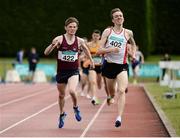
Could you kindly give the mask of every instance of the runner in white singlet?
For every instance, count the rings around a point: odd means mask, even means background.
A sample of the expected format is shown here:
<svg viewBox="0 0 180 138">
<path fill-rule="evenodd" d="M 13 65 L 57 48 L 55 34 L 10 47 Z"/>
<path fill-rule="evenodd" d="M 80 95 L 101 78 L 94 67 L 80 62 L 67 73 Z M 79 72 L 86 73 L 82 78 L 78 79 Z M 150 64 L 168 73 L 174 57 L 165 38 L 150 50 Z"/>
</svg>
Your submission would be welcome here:
<svg viewBox="0 0 180 138">
<path fill-rule="evenodd" d="M 118 110 L 117 117 L 115 123 L 115 127 L 120 127 L 122 122 L 121 119 L 124 108 L 125 102 L 125 89 L 127 88 L 128 84 L 128 78 L 127 71 L 128 67 L 127 60 L 128 53 L 127 48 L 127 43 L 128 41 L 131 45 L 132 51 L 132 58 L 135 58 L 135 49 L 136 51 L 135 42 L 133 36 L 133 32 L 130 30 L 123 28 L 124 17 L 122 11 L 118 8 L 116 8 L 111 11 L 111 16 L 113 24 L 114 22 L 114 27 L 106 28 L 103 32 L 100 43 L 101 47 L 98 51 L 97 54 L 102 54 L 106 57 L 105 58 L 102 69 L 102 74 L 105 78 L 108 90 L 109 95 L 110 95 L 107 99 L 108 106 L 111 103 L 113 103 L 113 99 L 115 95 L 115 89 L 117 92 L 118 106 Z M 117 86 L 117 89 L 114 87 Z"/>
</svg>

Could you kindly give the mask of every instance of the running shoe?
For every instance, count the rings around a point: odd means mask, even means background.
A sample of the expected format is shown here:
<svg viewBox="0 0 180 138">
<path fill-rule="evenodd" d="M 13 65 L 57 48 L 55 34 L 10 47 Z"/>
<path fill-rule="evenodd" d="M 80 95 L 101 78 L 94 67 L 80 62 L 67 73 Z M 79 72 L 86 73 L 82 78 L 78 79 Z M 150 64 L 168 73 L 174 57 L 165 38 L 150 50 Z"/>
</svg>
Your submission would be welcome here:
<svg viewBox="0 0 180 138">
<path fill-rule="evenodd" d="M 128 93 L 128 88 L 126 88 L 125 91 L 125 93 Z"/>
<path fill-rule="evenodd" d="M 113 99 L 115 98 L 109 97 L 107 99 L 107 105 L 109 105 L 114 104 L 115 100 Z"/>
<path fill-rule="evenodd" d="M 94 105 L 99 105 L 100 103 L 100 101 L 96 99 L 95 101 L 94 99 L 90 102 Z"/>
<path fill-rule="evenodd" d="M 120 127 L 121 125 L 121 121 L 117 120 L 116 119 L 115 126 L 116 127 Z"/>
<path fill-rule="evenodd" d="M 61 128 L 64 126 L 64 120 L 67 114 L 64 112 L 65 113 L 61 114 L 59 118 L 59 122 L 58 127 Z"/>
<path fill-rule="evenodd" d="M 81 121 L 82 117 L 81 119 L 80 111 L 78 107 L 73 107 L 75 115 L 75 117 L 77 121 Z"/>
<path fill-rule="evenodd" d="M 120 127 L 121 125 L 121 117 L 117 117 L 117 118 L 115 122 L 115 127 Z"/>
</svg>

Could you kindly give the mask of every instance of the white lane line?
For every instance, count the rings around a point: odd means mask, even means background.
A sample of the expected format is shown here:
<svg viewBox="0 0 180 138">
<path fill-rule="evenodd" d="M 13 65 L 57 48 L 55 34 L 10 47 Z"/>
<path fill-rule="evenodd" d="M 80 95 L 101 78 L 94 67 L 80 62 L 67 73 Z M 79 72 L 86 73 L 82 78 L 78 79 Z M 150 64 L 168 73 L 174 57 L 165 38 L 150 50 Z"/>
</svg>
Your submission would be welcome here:
<svg viewBox="0 0 180 138">
<path fill-rule="evenodd" d="M 56 103 L 53 103 L 48 106 L 33 114 L 20 121 L 19 121 L 16 123 L 6 128 L 1 131 L 0 130 L 0 134 L 1 134 L 11 129 L 12 128 L 13 128 L 22 123 L 28 120 L 29 119 L 30 119 L 43 112 L 58 104 L 58 102 L 54 102 Z M 67 99 L 71 96 L 70 95 L 65 98 L 66 99 Z"/>
<path fill-rule="evenodd" d="M 40 92 L 26 96 L 19 98 L 13 100 L 2 104 L 0 104 L 0 107 L 2 107 L 13 103 L 18 102 L 22 100 L 24 100 L 31 97 L 38 95 L 42 93 L 48 92 L 49 91 L 54 89 L 56 88 L 51 88 L 51 89 L 44 91 L 44 89 L 39 90 L 43 92 Z"/>
<path fill-rule="evenodd" d="M 96 113 L 94 117 L 93 117 L 91 121 L 83 132 L 80 137 L 83 138 L 86 134 L 90 127 L 91 127 L 95 120 L 96 119 L 103 108 L 106 102 L 106 100 L 104 100 L 103 103 Z"/>
</svg>

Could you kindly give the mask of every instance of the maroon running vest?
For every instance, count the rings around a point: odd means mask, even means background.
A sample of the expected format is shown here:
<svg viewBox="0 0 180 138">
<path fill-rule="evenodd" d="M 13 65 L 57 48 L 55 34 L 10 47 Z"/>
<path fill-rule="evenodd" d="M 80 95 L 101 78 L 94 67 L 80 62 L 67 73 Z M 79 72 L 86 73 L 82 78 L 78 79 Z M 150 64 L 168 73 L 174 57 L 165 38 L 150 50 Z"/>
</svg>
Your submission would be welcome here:
<svg viewBox="0 0 180 138">
<path fill-rule="evenodd" d="M 78 58 L 78 40 L 76 36 L 75 35 L 75 40 L 73 44 L 69 45 L 66 40 L 64 34 L 63 37 L 62 43 L 58 49 L 57 50 L 57 72 L 60 72 L 62 70 L 71 70 L 78 69 L 78 63 L 79 65 Z"/>
</svg>

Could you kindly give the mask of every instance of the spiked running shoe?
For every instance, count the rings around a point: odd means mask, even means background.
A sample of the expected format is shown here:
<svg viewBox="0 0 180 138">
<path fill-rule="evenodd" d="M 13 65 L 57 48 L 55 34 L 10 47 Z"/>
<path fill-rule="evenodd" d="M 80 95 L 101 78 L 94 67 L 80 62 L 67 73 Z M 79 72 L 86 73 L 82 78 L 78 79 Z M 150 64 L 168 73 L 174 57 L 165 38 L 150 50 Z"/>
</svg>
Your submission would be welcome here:
<svg viewBox="0 0 180 138">
<path fill-rule="evenodd" d="M 64 112 L 65 113 L 61 114 L 59 118 L 59 122 L 58 127 L 61 128 L 64 126 L 64 120 L 67 114 Z"/>
<path fill-rule="evenodd" d="M 100 101 L 98 100 L 94 100 L 94 99 L 90 102 L 94 105 L 99 105 L 100 103 Z"/>
<path fill-rule="evenodd" d="M 75 117 L 77 121 L 81 121 L 82 117 L 81 119 L 80 110 L 79 111 L 78 107 L 73 107 L 75 115 Z"/>
<path fill-rule="evenodd" d="M 117 118 L 115 122 L 115 127 L 120 127 L 121 125 L 121 117 L 117 117 Z"/>
<path fill-rule="evenodd" d="M 107 100 L 107 105 L 111 105 L 110 104 L 111 97 L 108 97 Z"/>
<path fill-rule="evenodd" d="M 115 125 L 115 127 L 120 127 L 121 126 L 121 122 L 118 120 L 116 120 Z"/>
<path fill-rule="evenodd" d="M 107 100 L 107 105 L 109 105 L 114 104 L 115 100 L 114 102 L 114 98 L 108 97 Z"/>
</svg>

